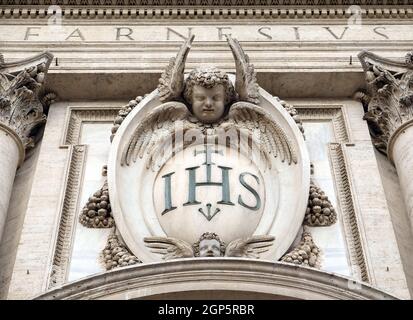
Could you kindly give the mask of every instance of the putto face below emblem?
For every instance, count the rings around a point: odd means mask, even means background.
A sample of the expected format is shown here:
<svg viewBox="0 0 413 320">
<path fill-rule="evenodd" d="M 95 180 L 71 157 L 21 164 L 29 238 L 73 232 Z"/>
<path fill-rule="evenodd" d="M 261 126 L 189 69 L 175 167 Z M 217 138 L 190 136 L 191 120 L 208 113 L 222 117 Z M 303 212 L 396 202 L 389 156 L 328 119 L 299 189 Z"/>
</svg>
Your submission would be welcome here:
<svg viewBox="0 0 413 320">
<path fill-rule="evenodd" d="M 185 60 L 194 37 L 184 43 L 176 58 L 171 60 L 160 80 L 158 88 L 137 105 L 124 121 L 118 130 L 112 144 L 108 166 L 108 181 L 112 210 L 117 227 L 130 250 L 143 262 L 202 256 L 213 257 L 218 255 L 213 239 L 219 239 L 221 246 L 221 256 L 256 258 L 278 260 L 292 244 L 304 218 L 310 180 L 310 166 L 307 151 L 301 133 L 293 120 L 277 100 L 257 86 L 254 68 L 236 40 L 227 38 L 236 62 L 236 78 L 216 68 L 204 67 L 195 69 L 185 78 L 183 73 Z"/>
<path fill-rule="evenodd" d="M 250 159 L 234 150 L 219 145 L 207 144 L 201 144 L 187 148 L 168 161 L 159 172 L 155 180 L 154 195 L 154 201 L 157 217 L 163 229 L 168 236 L 178 238 L 191 243 L 196 242 L 201 234 L 208 231 L 218 234 L 225 243 L 234 239 L 247 237 L 254 232 L 262 216 L 266 197 L 265 192 L 265 182 L 259 169 Z"/>
</svg>

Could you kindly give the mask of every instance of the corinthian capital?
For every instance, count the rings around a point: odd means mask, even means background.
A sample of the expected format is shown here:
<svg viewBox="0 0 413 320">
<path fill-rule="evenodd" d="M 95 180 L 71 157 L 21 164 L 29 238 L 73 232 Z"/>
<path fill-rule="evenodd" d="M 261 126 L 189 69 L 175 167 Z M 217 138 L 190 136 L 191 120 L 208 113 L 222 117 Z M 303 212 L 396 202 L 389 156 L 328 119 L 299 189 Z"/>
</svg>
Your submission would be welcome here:
<svg viewBox="0 0 413 320">
<path fill-rule="evenodd" d="M 53 57 L 50 53 L 46 52 L 31 58 L 16 62 L 10 63 L 5 63 L 3 58 L 0 54 L 0 126 L 15 134 L 19 139 L 21 143 L 22 150 L 26 150 L 34 145 L 34 136 L 37 128 L 46 121 L 46 117 L 44 113 L 43 105 L 39 96 L 42 89 L 47 71 Z"/>
<path fill-rule="evenodd" d="M 366 111 L 364 118 L 368 123 L 373 143 L 378 150 L 388 155 L 389 158 L 392 162 L 392 157 L 391 150 L 394 139 L 402 129 L 413 123 L 413 63 L 412 52 L 406 55 L 405 61 L 395 61 L 380 57 L 367 51 L 363 51 L 358 55 L 364 70 L 367 83 L 367 94 L 363 98 Z"/>
</svg>

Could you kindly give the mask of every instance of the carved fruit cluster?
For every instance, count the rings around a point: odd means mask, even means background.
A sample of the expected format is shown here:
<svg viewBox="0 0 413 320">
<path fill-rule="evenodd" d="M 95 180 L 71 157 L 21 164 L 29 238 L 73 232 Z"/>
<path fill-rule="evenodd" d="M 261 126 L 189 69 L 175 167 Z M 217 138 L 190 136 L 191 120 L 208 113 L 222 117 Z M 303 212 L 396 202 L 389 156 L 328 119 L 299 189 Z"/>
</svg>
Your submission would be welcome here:
<svg viewBox="0 0 413 320">
<path fill-rule="evenodd" d="M 113 125 L 111 131 L 110 141 L 112 142 L 115 135 L 117 131 L 121 124 L 127 116 L 134 108 L 137 104 L 141 102 L 146 95 L 144 97 L 140 96 L 137 97 L 133 100 L 129 101 L 129 103 L 121 108 L 118 113 L 118 114 L 113 123 Z"/>
<path fill-rule="evenodd" d="M 335 223 L 337 219 L 337 215 L 335 209 L 322 189 L 311 183 L 310 186 L 309 198 L 304 220 L 304 224 L 310 226 L 329 226 Z"/>
<path fill-rule="evenodd" d="M 88 200 L 82 211 L 80 218 L 80 223 L 86 227 L 93 228 L 110 228 L 114 226 L 114 220 L 111 214 L 111 207 L 109 199 L 109 193 L 107 184 L 107 180 L 101 189 L 95 192 Z"/>
<path fill-rule="evenodd" d="M 297 109 L 283 100 L 280 100 L 277 96 L 277 99 L 284 108 L 290 115 L 293 119 L 302 133 L 305 139 L 304 130 L 304 129 L 302 121 L 298 113 Z"/>
<path fill-rule="evenodd" d="M 302 238 L 299 245 L 290 252 L 285 255 L 281 258 L 281 261 L 294 264 L 301 265 L 318 268 L 320 267 L 320 258 L 321 252 L 319 248 L 315 244 L 311 235 L 308 231 L 303 231 Z"/>
<path fill-rule="evenodd" d="M 106 270 L 110 270 L 116 268 L 132 265 L 139 263 L 142 263 L 138 258 L 129 252 L 125 245 L 121 242 L 116 234 L 111 234 L 108 239 L 108 242 L 102 253 L 106 269 Z"/>
</svg>

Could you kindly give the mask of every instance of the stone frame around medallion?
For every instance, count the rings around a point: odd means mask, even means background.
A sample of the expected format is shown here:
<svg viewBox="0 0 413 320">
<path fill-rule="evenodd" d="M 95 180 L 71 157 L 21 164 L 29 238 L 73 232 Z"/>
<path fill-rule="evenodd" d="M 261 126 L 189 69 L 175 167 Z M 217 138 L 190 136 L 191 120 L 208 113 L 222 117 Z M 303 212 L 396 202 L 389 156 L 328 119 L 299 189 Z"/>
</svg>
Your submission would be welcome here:
<svg viewBox="0 0 413 320">
<path fill-rule="evenodd" d="M 71 106 L 67 108 L 64 129 L 64 133 L 62 137 L 60 148 L 68 149 L 69 153 L 68 161 L 66 167 L 65 183 L 62 195 L 59 213 L 57 233 L 55 239 L 55 246 L 53 251 L 50 270 L 48 274 L 47 285 L 47 290 L 66 283 L 67 278 L 67 274 L 72 248 L 73 240 L 80 203 L 80 196 L 82 188 L 85 160 L 88 148 L 88 146 L 79 143 L 81 133 L 82 123 L 112 122 L 120 109 L 120 107 L 89 107 Z"/>
<path fill-rule="evenodd" d="M 352 192 L 349 174 L 349 169 L 346 163 L 345 150 L 345 145 L 351 145 L 351 134 L 346 121 L 347 117 L 344 104 L 301 104 L 297 103 L 292 105 L 297 109 L 302 121 L 321 120 L 331 121 L 332 123 L 335 141 L 330 143 L 328 147 L 328 156 L 330 161 L 331 171 L 334 180 L 334 184 L 340 213 L 339 220 L 343 228 L 345 241 L 347 246 L 351 270 L 354 276 L 365 282 L 370 282 L 370 278 L 368 272 L 365 252 L 363 248 L 355 202 Z"/>
<path fill-rule="evenodd" d="M 67 271 L 70 260 L 71 249 L 79 202 L 85 157 L 88 146 L 79 144 L 82 122 L 111 122 L 115 117 L 120 107 L 107 107 L 103 108 L 93 107 L 76 107 L 70 106 L 66 114 L 65 129 L 60 148 L 66 148 L 70 150 L 70 155 L 67 167 L 66 181 L 63 194 L 59 220 L 59 225 L 53 257 L 52 264 L 47 283 L 48 289 L 65 284 L 67 277 Z M 293 105 L 298 110 L 301 118 L 304 122 L 310 120 L 326 120 L 332 122 L 336 141 L 329 144 L 329 154 L 332 172 L 335 182 L 341 222 L 344 230 L 346 242 L 348 248 L 351 267 L 357 267 L 360 271 L 359 277 L 361 281 L 369 282 L 365 256 L 358 227 L 356 211 L 349 181 L 348 169 L 346 165 L 343 145 L 350 143 L 349 132 L 346 122 L 345 107 L 341 104 L 297 104 Z"/>
</svg>

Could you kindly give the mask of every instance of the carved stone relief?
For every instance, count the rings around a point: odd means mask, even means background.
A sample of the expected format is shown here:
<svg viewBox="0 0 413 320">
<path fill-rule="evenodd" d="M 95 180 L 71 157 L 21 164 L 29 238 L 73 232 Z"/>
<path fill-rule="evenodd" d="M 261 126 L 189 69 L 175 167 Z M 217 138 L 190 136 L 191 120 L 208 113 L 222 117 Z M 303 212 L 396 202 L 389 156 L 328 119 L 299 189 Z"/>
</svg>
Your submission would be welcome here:
<svg viewBox="0 0 413 320">
<path fill-rule="evenodd" d="M 146 237 L 145 242 L 148 248 L 157 251 L 165 260 L 175 258 L 201 256 L 200 251 L 201 240 L 214 240 L 214 236 L 208 239 L 207 232 L 195 244 L 189 244 L 179 239 L 168 237 Z M 328 226 L 336 222 L 336 213 L 328 199 L 318 187 L 313 184 L 310 187 L 310 196 L 309 203 L 303 224 L 314 226 Z M 256 255 L 252 249 L 256 249 L 259 253 L 267 251 L 276 239 L 272 238 L 263 239 L 267 236 L 256 236 L 233 240 L 227 247 L 217 235 L 215 236 L 220 240 L 215 239 L 219 246 L 220 255 L 250 257 L 259 258 L 260 254 Z M 111 216 L 109 199 L 100 199 L 106 195 L 107 188 L 106 183 L 101 190 L 87 203 L 84 213 L 80 218 L 83 224 L 92 227 L 110 227 L 115 225 Z M 319 250 L 307 230 L 303 235 L 302 243 L 282 257 L 281 261 L 299 264 L 303 264 L 313 267 L 319 267 Z M 114 235 L 110 237 L 108 245 L 104 250 L 107 270 L 128 265 L 129 261 L 139 261 L 123 242 Z M 126 118 L 143 99 L 142 97 L 137 97 L 121 109 L 116 117 L 112 131 L 111 141 Z M 140 158 L 139 149 L 142 145 L 134 145 L 139 136 L 137 132 L 123 157 L 124 165 L 131 165 Z M 304 131 L 301 120 L 296 109 L 292 106 L 278 99 L 283 107 L 293 119 L 304 136 Z M 174 112 L 180 108 L 179 102 L 164 106 L 161 113 L 151 113 L 159 120 L 162 114 L 167 120 L 170 115 L 175 116 Z M 87 223 L 85 218 L 89 212 L 93 210 L 93 218 L 99 218 L 100 204 L 103 200 L 106 211 L 105 215 L 101 214 L 103 220 L 96 223 Z M 159 89 L 164 91 L 164 100 L 175 99 L 186 102 L 190 99 L 179 100 L 170 87 L 162 87 L 162 82 Z M 294 152 L 290 151 L 285 157 L 286 163 L 294 164 Z M 248 110 L 249 116 L 253 118 L 260 114 L 254 114 L 255 110 L 239 105 L 239 110 Z M 257 95 L 249 96 L 248 92 L 243 94 L 245 100 L 251 99 L 256 102 Z M 162 79 L 166 82 L 170 81 L 166 75 L 176 66 L 172 64 Z M 233 124 L 239 124 L 246 119 L 234 118 Z M 130 258 L 121 260 L 121 264 L 117 262 L 122 254 Z M 156 141 L 149 141 L 144 143 L 157 145 Z M 160 122 L 153 122 L 150 126 L 158 126 Z M 204 246 L 214 246 L 213 242 Z M 115 247 L 122 247 L 123 249 L 114 250 Z M 216 255 L 211 249 L 209 254 Z M 157 156 L 156 149 L 152 153 Z M 306 245 L 310 248 L 310 252 L 308 252 Z M 236 112 L 237 106 L 233 105 Z M 116 255 L 118 260 L 113 260 Z M 288 139 L 287 148 L 282 151 L 288 150 Z M 103 223 L 106 218 L 107 224 Z M 222 247 L 227 250 L 222 251 Z M 317 252 L 317 257 L 313 257 Z"/>
<path fill-rule="evenodd" d="M 392 158 L 389 148 L 392 144 L 391 139 L 396 131 L 403 125 L 409 123 L 413 118 L 413 66 L 411 62 L 412 54 L 408 53 L 405 58 L 405 63 L 392 61 L 378 56 L 367 51 L 363 51 L 359 55 L 365 74 L 367 85 L 367 93 L 357 93 L 355 97 L 360 99 L 363 103 L 366 111 L 363 119 L 367 121 L 374 146 L 381 152 Z"/>
<path fill-rule="evenodd" d="M 108 237 L 108 241 L 106 246 L 102 252 L 102 259 L 105 266 L 106 270 L 111 270 L 117 268 L 128 266 L 136 264 L 141 263 L 141 261 L 129 251 L 123 242 L 120 238 L 116 233 L 116 229 L 115 227 L 113 233 Z"/>
<path fill-rule="evenodd" d="M 310 232 L 307 230 L 305 228 L 299 245 L 281 258 L 281 261 L 284 262 L 316 268 L 320 268 L 321 264 L 321 251 L 314 242 Z"/>
<path fill-rule="evenodd" d="M 123 121 L 136 105 L 140 103 L 146 95 L 142 96 L 138 96 L 133 100 L 129 101 L 129 103 L 121 108 L 118 113 L 114 121 L 113 126 L 111 130 L 112 133 L 110 138 L 111 142 L 112 142 L 115 135 L 118 129 L 122 123 Z"/>
<path fill-rule="evenodd" d="M 111 214 L 111 208 L 108 188 L 107 181 L 106 179 L 101 189 L 95 192 L 93 196 L 89 197 L 88 201 L 82 210 L 79 220 L 82 225 L 86 227 L 93 228 L 110 228 L 114 226 L 114 220 Z"/>
<path fill-rule="evenodd" d="M 337 215 L 335 210 L 328 198 L 328 196 L 318 187 L 311 181 L 310 187 L 309 198 L 304 221 L 304 224 L 310 226 L 329 226 L 333 224 L 337 221 Z"/>
<path fill-rule="evenodd" d="M 117 198 L 111 197 L 113 214 L 118 228 L 130 250 L 144 261 L 159 261 L 158 254 L 147 249 L 149 241 L 155 249 L 177 247 L 188 249 L 176 255 L 194 256 L 188 248 L 204 233 L 215 233 L 228 244 L 237 241 L 237 246 L 247 248 L 247 242 L 259 246 L 257 237 L 276 237 L 274 243 L 269 250 L 260 250 L 248 256 L 259 258 L 261 254 L 267 258 L 280 259 L 282 251 L 288 249 L 304 217 L 305 208 L 293 218 L 296 230 L 282 236 L 278 234 L 290 229 L 280 225 L 292 220 L 291 216 L 278 226 L 273 220 L 275 211 L 288 212 L 281 208 L 287 205 L 286 194 L 282 189 L 290 187 L 287 183 L 277 182 L 278 179 L 287 179 L 287 170 L 296 171 L 288 175 L 289 183 L 309 179 L 310 163 L 303 170 L 302 163 L 308 161 L 300 131 L 296 126 L 300 119 L 291 106 L 287 112 L 281 104 L 258 86 L 253 66 L 237 41 L 228 36 L 228 43 L 235 59 L 236 71 L 235 81 L 223 71 L 212 67 L 199 67 L 190 72 L 185 79 L 183 72 L 185 61 L 193 40 L 193 35 L 182 46 L 176 57 L 172 59 L 159 81 L 158 89 L 141 101 L 138 108 L 134 108 L 126 119 L 118 119 L 122 124 L 114 137 L 108 167 L 109 189 Z M 229 156 L 229 151 L 235 147 L 225 139 L 223 145 L 219 138 L 220 133 L 228 134 L 232 129 L 238 139 L 245 137 L 252 149 L 259 145 L 248 164 Z M 180 137 L 198 131 L 201 137 L 194 145 L 179 142 Z M 199 166 L 206 166 L 205 178 L 194 176 Z M 222 189 L 222 198 L 216 199 L 213 191 L 218 187 Z M 308 191 L 307 187 L 297 195 L 301 200 Z M 230 181 L 229 169 L 234 177 L 239 175 L 239 181 Z M 190 190 L 187 199 L 181 199 L 186 194 L 175 190 Z M 138 235 L 150 233 L 151 237 L 145 236 L 145 245 Z M 242 224 L 230 223 L 229 218 L 246 222 Z M 217 183 L 219 168 L 222 172 L 221 182 Z M 205 163 L 196 155 L 205 153 Z M 249 190 L 250 194 L 243 194 L 242 186 Z M 309 181 L 303 181 L 298 188 L 303 188 Z M 280 190 L 270 196 L 270 189 Z M 199 202 L 201 198 L 208 198 L 207 203 Z M 257 212 L 254 216 L 247 214 L 252 210 Z M 141 182 L 137 183 L 133 176 L 138 176 Z M 135 196 L 125 196 L 133 190 Z M 233 253 L 243 257 L 248 253 Z M 218 148 L 210 147 L 218 141 Z M 218 168 L 210 169 L 219 161 Z M 181 225 L 186 218 L 185 229 Z M 255 172 L 254 168 L 267 173 Z M 137 214 L 142 217 L 130 219 Z M 278 122 L 273 118 L 278 113 Z M 288 117 L 288 111 L 294 118 Z M 181 127 L 176 131 L 177 123 Z M 274 201 L 264 200 L 268 197 Z M 144 222 L 137 224 L 138 219 Z M 189 178 L 189 182 L 182 183 Z"/>
<path fill-rule="evenodd" d="M 271 236 L 253 236 L 246 239 L 238 239 L 231 241 L 227 246 L 216 233 L 206 232 L 200 236 L 199 240 L 192 245 L 182 240 L 169 237 L 146 237 L 144 240 L 148 248 L 153 252 L 162 255 L 162 259 L 166 260 L 180 258 L 205 257 L 218 257 L 222 256 L 231 257 L 241 257 L 259 259 L 261 254 L 269 250 L 272 245 L 275 238 Z"/>
<path fill-rule="evenodd" d="M 36 130 L 46 122 L 46 116 L 43 110 L 57 97 L 52 93 L 45 92 L 43 88 L 45 80 L 46 73 L 53 56 L 49 53 L 44 53 L 37 56 L 18 63 L 5 63 L 2 55 L 0 59 L 0 122 L 14 131 L 20 139 L 24 150 L 33 147 L 36 140 Z M 22 65 L 23 70 L 19 70 L 18 65 Z"/>
<path fill-rule="evenodd" d="M 250 238 L 233 240 L 227 247 L 216 233 L 205 232 L 197 242 L 192 245 L 180 239 L 169 237 L 145 237 L 146 246 L 153 252 L 162 255 L 164 260 L 186 257 L 192 257 L 200 255 L 200 243 L 206 241 L 217 242 L 216 247 L 227 250 L 218 250 L 215 255 L 233 256 L 260 257 L 254 251 L 261 253 L 267 251 L 267 247 L 271 246 L 274 237 L 268 236 L 255 236 Z M 165 101 L 177 99 L 183 90 L 184 85 L 183 78 L 176 78 L 183 70 L 183 62 L 189 49 L 190 39 L 183 47 L 175 59 L 172 59 L 167 69 L 160 79 L 159 91 L 161 101 Z M 327 226 L 333 224 L 336 220 L 336 212 L 322 191 L 313 184 L 310 188 L 309 206 L 303 223 L 313 226 Z M 158 141 L 152 141 L 151 133 L 147 130 L 146 135 L 150 137 L 148 141 L 142 140 L 138 147 L 130 145 L 122 160 L 124 164 L 129 165 L 137 160 L 142 145 L 159 145 Z M 202 82 L 211 82 L 211 87 L 215 86 L 213 77 L 219 78 L 224 76 L 215 69 L 200 69 L 193 72 L 197 79 L 190 75 L 187 81 Z M 144 125 L 164 130 L 158 120 L 173 118 L 177 104 L 166 104 L 164 108 L 160 109 L 158 114 L 153 112 L 149 119 L 156 119 L 157 123 Z M 138 97 L 137 100 L 133 100 L 121 109 L 114 122 L 111 139 L 112 141 L 121 124 L 137 104 L 142 101 L 142 97 Z M 236 97 L 232 87 L 227 87 L 228 102 L 236 98 L 258 102 L 258 91 L 244 91 L 238 87 Z M 276 97 L 295 122 L 304 137 L 304 129 L 297 111 L 294 107 Z M 80 219 L 86 222 L 88 211 L 98 223 L 94 227 L 106 227 L 97 221 L 96 204 L 89 200 Z M 232 42 L 233 56 L 240 55 L 240 48 L 237 42 Z M 185 101 L 193 102 L 189 92 L 185 88 Z M 240 124 L 243 119 L 239 116 L 233 124 Z M 137 130 L 134 138 L 135 143 L 140 140 Z M 256 81 L 254 73 L 249 81 Z M 230 108 L 237 111 L 237 106 L 235 105 Z M 251 110 L 250 117 L 256 117 Z M 156 149 L 150 153 L 157 154 Z M 240 110 L 247 106 L 239 106 Z M 255 83 L 251 88 L 257 88 Z M 184 106 L 181 111 L 186 112 Z M 200 213 L 207 214 L 200 209 Z M 274 149 L 275 154 L 280 152 Z M 202 121 L 207 121 L 201 116 Z M 208 214 L 208 219 L 210 207 L 208 207 Z M 291 157 L 288 163 L 292 162 Z M 212 219 L 212 214 L 208 220 Z M 247 59 L 244 63 L 248 63 Z M 232 39 L 229 39 L 230 44 Z"/>
</svg>

